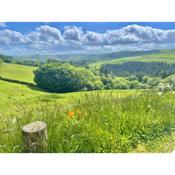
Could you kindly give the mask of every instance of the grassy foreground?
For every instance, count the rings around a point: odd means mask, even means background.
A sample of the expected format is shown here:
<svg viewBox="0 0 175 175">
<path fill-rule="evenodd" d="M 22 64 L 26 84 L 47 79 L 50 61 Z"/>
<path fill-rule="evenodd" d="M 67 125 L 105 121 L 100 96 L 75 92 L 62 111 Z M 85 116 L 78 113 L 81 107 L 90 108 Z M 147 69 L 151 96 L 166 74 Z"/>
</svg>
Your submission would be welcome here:
<svg viewBox="0 0 175 175">
<path fill-rule="evenodd" d="M 173 93 L 159 94 L 156 92 L 142 92 L 130 94 L 126 96 L 121 96 L 119 92 L 111 91 L 104 92 L 96 91 L 97 92 L 86 93 L 82 93 L 77 96 L 71 96 L 72 99 L 62 104 L 62 98 L 57 97 L 54 101 L 52 96 L 52 101 L 48 100 L 37 105 L 29 105 L 26 103 L 17 104 L 18 114 L 10 113 L 5 117 L 0 117 L 1 122 L 0 127 L 0 152 L 23 152 L 23 144 L 21 132 L 21 127 L 30 122 L 38 120 L 42 120 L 46 122 L 48 126 L 48 137 L 49 146 L 47 152 L 94 152 L 98 153 L 103 152 L 171 152 L 175 146 L 174 128 L 175 124 L 175 100 Z"/>
</svg>

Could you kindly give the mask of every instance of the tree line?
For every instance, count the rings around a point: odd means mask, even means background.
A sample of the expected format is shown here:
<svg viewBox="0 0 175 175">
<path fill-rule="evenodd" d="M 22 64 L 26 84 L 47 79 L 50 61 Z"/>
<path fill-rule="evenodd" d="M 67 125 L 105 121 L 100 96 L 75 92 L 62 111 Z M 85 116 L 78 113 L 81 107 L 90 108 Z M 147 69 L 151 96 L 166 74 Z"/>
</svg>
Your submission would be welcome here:
<svg viewBox="0 0 175 175">
<path fill-rule="evenodd" d="M 105 64 L 101 66 L 100 71 L 101 73 L 108 74 L 112 74 L 116 76 L 124 77 L 128 77 L 132 75 L 134 75 L 141 78 L 144 76 L 146 76 L 155 77 L 153 76 L 164 78 L 174 73 L 175 73 L 175 64 L 170 64 L 163 62 L 138 62 L 134 61 L 132 62 L 128 62 L 121 64 Z"/>
<path fill-rule="evenodd" d="M 116 66 L 120 67 L 120 73 L 117 69 L 116 74 L 110 72 L 100 72 L 103 70 L 97 71 L 93 71 L 89 68 L 82 67 L 73 65 L 66 63 L 53 62 L 49 62 L 39 67 L 35 72 L 35 78 L 34 80 L 38 87 L 47 90 L 51 92 L 64 92 L 83 91 L 88 90 L 111 89 L 148 89 L 152 88 L 156 86 L 161 82 L 162 78 L 157 76 L 160 74 L 154 73 L 157 71 L 156 67 L 158 64 L 159 69 L 163 70 L 168 67 L 169 69 L 169 64 L 159 63 L 152 63 L 146 64 L 142 67 L 138 67 L 144 63 L 127 63 L 129 64 L 124 63 L 124 67 L 122 64 Z M 128 68 L 127 70 L 134 70 L 128 73 L 130 74 L 125 74 L 126 73 L 126 68 Z M 131 68 L 127 65 L 136 65 Z M 121 67 L 124 68 L 124 75 L 123 73 Z M 151 67 L 146 69 L 146 65 Z M 115 70 L 115 64 L 114 66 L 112 70 Z M 173 71 L 172 67 L 169 71 Z"/>
</svg>

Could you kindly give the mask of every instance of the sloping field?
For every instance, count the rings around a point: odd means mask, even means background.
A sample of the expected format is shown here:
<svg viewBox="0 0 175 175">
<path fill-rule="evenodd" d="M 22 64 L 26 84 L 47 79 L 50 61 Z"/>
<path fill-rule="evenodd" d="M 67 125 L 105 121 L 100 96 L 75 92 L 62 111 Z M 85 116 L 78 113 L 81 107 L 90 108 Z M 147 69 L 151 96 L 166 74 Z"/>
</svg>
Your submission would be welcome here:
<svg viewBox="0 0 175 175">
<path fill-rule="evenodd" d="M 13 64 L 9 64 L 5 63 L 0 66 L 0 76 L 4 77 L 5 78 L 13 79 L 14 80 L 18 80 L 31 83 L 34 83 L 33 78 L 34 80 L 34 76 L 33 71 L 37 69 L 37 67 L 21 65 Z"/>
<path fill-rule="evenodd" d="M 120 64 L 130 61 L 135 61 L 152 62 L 160 62 L 175 63 L 175 52 L 171 51 L 164 52 L 162 51 L 161 53 L 146 55 L 134 57 L 131 57 L 119 58 L 108 61 L 103 61 L 95 63 L 90 64 L 91 67 L 95 67 L 99 68 L 102 64 Z"/>
</svg>

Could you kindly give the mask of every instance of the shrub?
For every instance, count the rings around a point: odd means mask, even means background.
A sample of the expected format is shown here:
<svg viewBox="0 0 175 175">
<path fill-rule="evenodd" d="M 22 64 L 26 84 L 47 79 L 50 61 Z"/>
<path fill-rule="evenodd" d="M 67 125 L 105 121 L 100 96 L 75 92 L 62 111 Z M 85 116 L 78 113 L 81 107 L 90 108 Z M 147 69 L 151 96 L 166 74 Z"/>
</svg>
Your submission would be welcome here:
<svg viewBox="0 0 175 175">
<path fill-rule="evenodd" d="M 140 81 L 135 80 L 134 81 L 130 81 L 129 84 L 129 88 L 132 89 L 139 89 L 141 87 L 141 83 L 138 82 Z"/>
<path fill-rule="evenodd" d="M 152 77 L 154 78 L 150 78 L 147 80 L 147 84 L 151 86 L 149 87 L 153 87 L 157 86 L 160 81 L 160 78 L 156 77 Z"/>
<path fill-rule="evenodd" d="M 129 88 L 128 84 L 128 80 L 124 79 L 126 78 L 118 77 L 117 77 L 113 80 L 112 85 L 114 89 L 128 89 Z"/>
<path fill-rule="evenodd" d="M 102 83 L 98 77 L 93 74 L 90 70 L 83 68 L 73 66 L 69 64 L 65 64 L 54 63 L 50 64 L 46 64 L 42 66 L 34 72 L 35 76 L 34 80 L 38 86 L 38 87 L 42 88 L 51 92 L 68 92 L 86 90 L 102 89 L 103 87 Z"/>
</svg>

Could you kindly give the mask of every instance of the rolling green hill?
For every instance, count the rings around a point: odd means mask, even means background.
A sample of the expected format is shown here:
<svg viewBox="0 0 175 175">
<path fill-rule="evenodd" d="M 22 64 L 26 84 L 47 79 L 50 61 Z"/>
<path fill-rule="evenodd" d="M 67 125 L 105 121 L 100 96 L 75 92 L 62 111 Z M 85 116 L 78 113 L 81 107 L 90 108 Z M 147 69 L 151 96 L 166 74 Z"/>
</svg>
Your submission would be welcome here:
<svg viewBox="0 0 175 175">
<path fill-rule="evenodd" d="M 5 78 L 13 79 L 14 80 L 18 80 L 31 83 L 35 82 L 33 80 L 34 76 L 33 71 L 37 69 L 37 67 L 30 66 L 26 66 L 22 65 L 14 64 L 3 63 L 0 67 L 0 76 L 4 77 Z"/>
<path fill-rule="evenodd" d="M 175 63 L 175 51 L 173 50 L 165 50 L 155 54 L 156 53 L 146 55 L 130 57 L 124 57 L 110 60 L 106 61 L 100 61 L 95 63 L 91 63 L 90 66 L 90 67 L 94 67 L 98 68 L 103 64 L 120 64 L 130 61 L 134 61 L 151 62 L 160 62 Z"/>
</svg>

